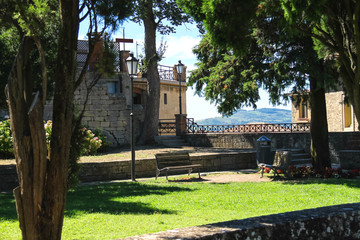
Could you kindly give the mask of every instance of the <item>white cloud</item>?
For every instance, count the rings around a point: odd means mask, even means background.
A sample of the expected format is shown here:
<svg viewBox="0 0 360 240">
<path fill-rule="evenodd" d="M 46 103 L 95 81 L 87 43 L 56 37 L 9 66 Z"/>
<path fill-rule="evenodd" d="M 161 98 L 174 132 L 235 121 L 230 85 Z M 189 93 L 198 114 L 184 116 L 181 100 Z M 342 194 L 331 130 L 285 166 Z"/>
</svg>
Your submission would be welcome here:
<svg viewBox="0 0 360 240">
<path fill-rule="evenodd" d="M 200 40 L 199 38 L 195 38 L 191 36 L 183 36 L 179 37 L 171 36 L 167 36 L 164 40 L 167 44 L 167 48 L 165 54 L 165 58 L 172 59 L 176 58 L 181 59 L 184 63 L 186 62 L 193 63 L 195 59 L 195 56 L 192 51 L 194 47 L 198 44 Z M 188 65 L 190 64 L 185 64 Z"/>
</svg>

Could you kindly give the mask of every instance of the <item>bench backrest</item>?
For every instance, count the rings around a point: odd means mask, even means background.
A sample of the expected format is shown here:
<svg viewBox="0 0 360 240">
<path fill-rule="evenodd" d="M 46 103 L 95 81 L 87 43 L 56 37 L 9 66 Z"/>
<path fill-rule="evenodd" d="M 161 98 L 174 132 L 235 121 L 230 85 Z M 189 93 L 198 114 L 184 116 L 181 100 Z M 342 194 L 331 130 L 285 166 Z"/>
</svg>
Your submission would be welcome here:
<svg viewBox="0 0 360 240">
<path fill-rule="evenodd" d="M 191 164 L 189 153 L 185 152 L 178 152 L 174 153 L 165 153 L 155 154 L 157 168 L 160 169 L 171 166 L 182 166 Z"/>
</svg>

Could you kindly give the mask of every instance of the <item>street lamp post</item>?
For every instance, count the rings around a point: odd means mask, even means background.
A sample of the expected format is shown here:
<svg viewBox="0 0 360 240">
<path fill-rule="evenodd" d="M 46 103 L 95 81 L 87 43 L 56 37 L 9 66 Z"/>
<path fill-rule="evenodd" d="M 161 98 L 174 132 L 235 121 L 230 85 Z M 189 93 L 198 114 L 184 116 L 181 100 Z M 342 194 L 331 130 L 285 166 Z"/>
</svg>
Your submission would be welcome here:
<svg viewBox="0 0 360 240">
<path fill-rule="evenodd" d="M 176 66 L 178 76 L 179 86 L 179 114 L 182 115 L 182 105 L 181 88 L 181 77 L 183 70 L 184 66 L 181 62 L 181 60 L 179 60 L 177 65 Z"/>
<path fill-rule="evenodd" d="M 134 138 L 135 140 L 134 132 L 133 103 L 133 76 L 136 75 L 138 66 L 138 61 L 133 55 L 133 53 L 130 53 L 130 56 L 125 60 L 128 72 L 129 75 L 131 80 L 130 89 L 131 104 L 130 123 L 130 135 L 131 155 L 131 180 L 135 182 L 135 143 Z"/>
</svg>

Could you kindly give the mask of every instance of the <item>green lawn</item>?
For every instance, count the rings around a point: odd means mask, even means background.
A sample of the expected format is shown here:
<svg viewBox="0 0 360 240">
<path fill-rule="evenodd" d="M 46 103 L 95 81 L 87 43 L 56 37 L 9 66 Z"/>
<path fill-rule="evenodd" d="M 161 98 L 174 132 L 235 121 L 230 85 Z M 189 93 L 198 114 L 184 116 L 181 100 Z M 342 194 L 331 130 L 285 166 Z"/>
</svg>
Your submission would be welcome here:
<svg viewBox="0 0 360 240">
<path fill-rule="evenodd" d="M 311 208 L 347 203 L 360 202 L 360 180 L 350 180 L 329 179 L 325 180 L 309 180 L 298 182 L 283 182 L 233 183 L 223 184 L 166 182 L 162 180 L 157 182 L 151 181 L 137 183 L 125 182 L 80 187 L 75 191 L 69 191 L 63 231 L 63 239 L 112 239 L 182 227 L 198 225 L 223 221 Z M 18 228 L 17 218 L 12 194 L 0 194 L 0 239 L 20 239 L 20 232 Z"/>
</svg>

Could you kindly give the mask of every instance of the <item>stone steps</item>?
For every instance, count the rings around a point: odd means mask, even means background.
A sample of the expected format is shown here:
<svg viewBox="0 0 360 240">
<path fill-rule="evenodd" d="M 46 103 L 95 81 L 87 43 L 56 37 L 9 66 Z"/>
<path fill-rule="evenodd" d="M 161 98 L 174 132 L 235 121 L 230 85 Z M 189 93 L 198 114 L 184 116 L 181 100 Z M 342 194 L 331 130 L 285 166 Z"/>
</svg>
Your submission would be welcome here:
<svg viewBox="0 0 360 240">
<path fill-rule="evenodd" d="M 155 137 L 155 140 L 158 144 L 169 147 L 176 147 L 189 146 L 187 142 L 179 136 L 169 135 L 161 135 L 163 136 L 159 136 Z"/>
</svg>

